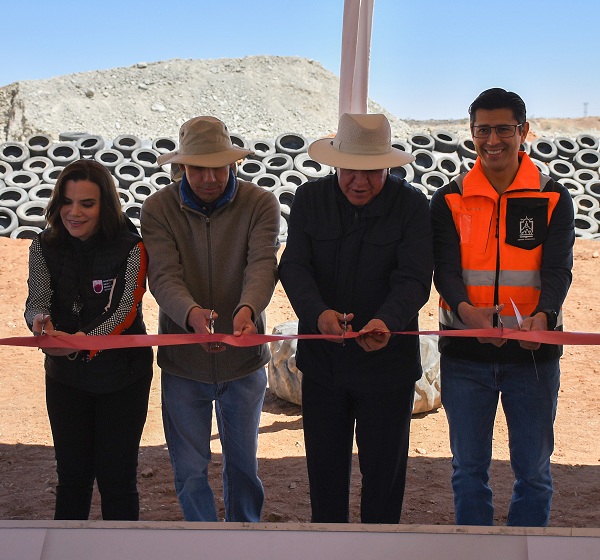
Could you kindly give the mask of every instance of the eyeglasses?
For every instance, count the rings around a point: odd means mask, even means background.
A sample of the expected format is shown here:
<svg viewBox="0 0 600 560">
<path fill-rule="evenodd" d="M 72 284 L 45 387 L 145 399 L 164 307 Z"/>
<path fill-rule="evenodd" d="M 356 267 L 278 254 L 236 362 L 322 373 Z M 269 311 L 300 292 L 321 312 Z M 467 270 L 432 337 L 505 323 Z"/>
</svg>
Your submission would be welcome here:
<svg viewBox="0 0 600 560">
<path fill-rule="evenodd" d="M 522 127 L 522 124 L 518 124 L 514 125 L 506 125 L 490 126 L 486 125 L 478 126 L 473 126 L 471 127 L 474 138 L 486 138 L 491 135 L 492 130 L 496 130 L 496 135 L 501 138 L 509 138 L 514 136 L 516 132 L 516 129 Z"/>
</svg>

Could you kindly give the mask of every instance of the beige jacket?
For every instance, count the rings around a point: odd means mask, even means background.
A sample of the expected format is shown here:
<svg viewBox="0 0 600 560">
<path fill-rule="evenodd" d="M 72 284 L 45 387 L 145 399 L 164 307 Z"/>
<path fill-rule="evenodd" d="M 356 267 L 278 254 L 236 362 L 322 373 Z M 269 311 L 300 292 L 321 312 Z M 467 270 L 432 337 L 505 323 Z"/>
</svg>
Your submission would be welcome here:
<svg viewBox="0 0 600 560">
<path fill-rule="evenodd" d="M 149 287 L 159 306 L 159 334 L 190 333 L 187 323 L 188 314 L 194 306 L 215 310 L 219 316 L 215 323 L 215 332 L 231 334 L 234 315 L 241 306 L 251 307 L 259 333 L 265 333 L 265 310 L 272 296 L 277 280 L 277 257 L 280 211 L 279 203 L 272 193 L 252 183 L 238 180 L 237 189 L 231 200 L 208 217 L 184 204 L 181 199 L 178 182 L 166 186 L 145 200 L 141 215 L 141 231 L 149 257 L 148 275 Z M 207 353 L 197 344 L 159 347 L 157 364 L 168 373 L 209 383 L 219 383 L 239 378 L 254 372 L 268 362 L 270 355 L 268 345 L 240 348 L 229 346 L 225 352 Z"/>
</svg>

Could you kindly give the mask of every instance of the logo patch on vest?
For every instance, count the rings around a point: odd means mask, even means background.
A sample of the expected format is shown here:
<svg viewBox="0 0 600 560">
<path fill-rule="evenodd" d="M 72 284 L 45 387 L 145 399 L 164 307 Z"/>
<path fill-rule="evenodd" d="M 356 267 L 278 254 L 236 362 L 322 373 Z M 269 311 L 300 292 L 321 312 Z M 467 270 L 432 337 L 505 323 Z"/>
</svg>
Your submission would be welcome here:
<svg viewBox="0 0 600 560">
<path fill-rule="evenodd" d="M 113 283 L 113 279 L 107 279 L 103 280 L 92 280 L 92 288 L 95 294 L 100 294 L 106 291 L 110 291 L 112 287 Z"/>
<path fill-rule="evenodd" d="M 507 199 L 506 220 L 506 243 L 524 250 L 531 250 L 539 246 L 546 240 L 548 232 L 549 211 L 548 208 L 548 199 L 536 197 L 516 197 Z"/>
<path fill-rule="evenodd" d="M 534 239 L 534 220 L 526 216 L 520 220 L 520 230 L 519 237 L 521 240 Z"/>
</svg>

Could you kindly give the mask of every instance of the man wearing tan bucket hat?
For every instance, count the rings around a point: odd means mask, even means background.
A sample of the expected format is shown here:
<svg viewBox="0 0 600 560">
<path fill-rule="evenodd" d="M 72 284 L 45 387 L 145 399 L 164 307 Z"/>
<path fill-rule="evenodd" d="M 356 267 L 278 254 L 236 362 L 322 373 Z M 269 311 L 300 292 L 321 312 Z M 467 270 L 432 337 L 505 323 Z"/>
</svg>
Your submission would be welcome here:
<svg viewBox="0 0 600 560">
<path fill-rule="evenodd" d="M 413 156 L 392 147 L 390 125 L 385 115 L 342 114 L 336 136 L 315 141 L 309 148 L 309 155 L 318 162 L 336 167 L 336 174 L 297 187 L 289 223 L 287 244 L 280 263 L 280 278 L 299 320 L 298 333 L 340 335 L 357 330 L 362 336 L 338 344 L 323 340 L 298 340 L 296 362 L 302 373 L 302 398 L 304 430 L 313 522 L 349 522 L 350 473 L 355 428 L 362 479 L 361 523 L 399 523 L 403 499 L 415 381 L 422 376 L 418 336 L 390 335 L 390 331 L 418 331 L 418 313 L 429 297 L 433 265 L 429 211 L 426 196 L 403 180 L 390 174 L 388 169 L 412 162 Z"/>
<path fill-rule="evenodd" d="M 239 335 L 265 332 L 265 312 L 276 283 L 280 207 L 275 195 L 258 186 L 238 179 L 234 173 L 235 163 L 252 152 L 233 146 L 225 124 L 213 117 L 192 118 L 180 127 L 179 150 L 160 156 L 159 164 L 177 164 L 184 176 L 146 199 L 141 213 L 141 228 L 149 259 L 148 276 L 150 289 L 160 307 L 159 330 L 160 334 L 218 332 Z M 218 521 L 218 515 L 213 494 L 208 483 L 207 471 L 211 458 L 210 448 L 213 400 L 215 405 L 222 450 L 225 521 L 259 522 L 265 493 L 257 473 L 257 445 L 259 421 L 266 385 L 265 365 L 271 356 L 267 345 L 244 348 L 196 344 L 159 347 L 157 361 L 162 370 L 162 404 L 165 433 L 174 472 L 175 486 L 185 519 L 189 521 Z"/>
</svg>

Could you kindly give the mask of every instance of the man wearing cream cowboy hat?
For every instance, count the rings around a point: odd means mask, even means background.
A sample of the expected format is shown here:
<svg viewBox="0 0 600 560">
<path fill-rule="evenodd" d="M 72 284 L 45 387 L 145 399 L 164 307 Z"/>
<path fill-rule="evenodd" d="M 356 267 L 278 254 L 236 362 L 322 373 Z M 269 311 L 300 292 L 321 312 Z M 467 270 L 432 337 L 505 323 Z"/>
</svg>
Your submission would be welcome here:
<svg viewBox="0 0 600 560">
<path fill-rule="evenodd" d="M 160 307 L 159 332 L 163 334 L 186 333 L 206 334 L 210 330 L 234 335 L 264 333 L 266 308 L 275 289 L 280 208 L 276 196 L 259 186 L 238 179 L 233 171 L 236 161 L 247 156 L 251 151 L 233 146 L 226 125 L 217 118 L 205 116 L 191 119 L 180 127 L 179 150 L 160 156 L 159 164 L 178 164 L 183 176 L 146 199 L 142 209 L 141 228 L 149 258 L 148 276 L 150 289 Z M 158 348 L 158 364 L 162 370 L 162 403 L 165 434 L 174 471 L 175 486 L 185 519 L 189 521 L 218 521 L 215 500 L 207 480 L 207 470 L 211 457 L 210 447 L 213 401 L 215 405 L 223 456 L 225 521 L 259 522 L 265 493 L 257 473 L 257 444 L 259 421 L 266 385 L 265 365 L 270 357 L 268 345 L 245 348 L 191 344 Z"/>
<path fill-rule="evenodd" d="M 421 367 L 418 336 L 390 335 L 390 331 L 418 331 L 418 313 L 429 297 L 433 265 L 429 210 L 426 196 L 405 181 L 388 173 L 390 168 L 409 164 L 415 157 L 391 146 L 390 124 L 383 114 L 342 114 L 336 137 L 317 140 L 309 148 L 309 155 L 318 162 L 336 167 L 336 174 L 297 187 L 289 224 L 287 245 L 280 264 L 280 278 L 299 320 L 299 333 L 344 336 L 344 332 L 359 331 L 360 337 L 337 344 L 326 340 L 299 340 L 296 361 L 303 374 L 302 385 L 303 419 L 313 522 L 348 522 L 350 474 L 354 429 L 362 476 L 361 523 L 399 523 L 404 492 L 414 385 L 421 375 Z"/>
</svg>

